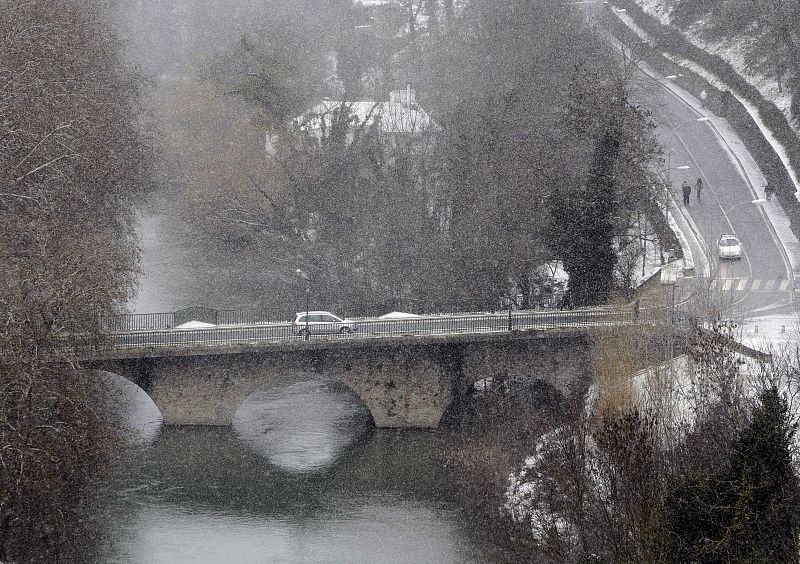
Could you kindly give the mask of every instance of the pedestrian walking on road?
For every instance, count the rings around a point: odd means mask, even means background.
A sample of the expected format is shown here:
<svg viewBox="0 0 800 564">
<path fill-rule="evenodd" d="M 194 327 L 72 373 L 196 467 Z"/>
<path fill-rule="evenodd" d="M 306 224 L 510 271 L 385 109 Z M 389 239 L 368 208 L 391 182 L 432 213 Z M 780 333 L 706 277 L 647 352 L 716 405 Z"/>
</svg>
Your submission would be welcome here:
<svg viewBox="0 0 800 564">
<path fill-rule="evenodd" d="M 701 192 L 704 186 L 701 178 L 697 178 L 696 184 L 695 185 L 696 195 L 696 199 L 698 203 L 701 201 Z"/>
<path fill-rule="evenodd" d="M 772 195 L 774 194 L 775 190 L 768 182 L 764 189 L 765 196 L 767 201 L 771 200 Z"/>
<path fill-rule="evenodd" d="M 684 180 L 682 186 L 683 201 L 684 205 L 688 206 L 690 201 L 691 190 L 691 186 Z"/>
</svg>

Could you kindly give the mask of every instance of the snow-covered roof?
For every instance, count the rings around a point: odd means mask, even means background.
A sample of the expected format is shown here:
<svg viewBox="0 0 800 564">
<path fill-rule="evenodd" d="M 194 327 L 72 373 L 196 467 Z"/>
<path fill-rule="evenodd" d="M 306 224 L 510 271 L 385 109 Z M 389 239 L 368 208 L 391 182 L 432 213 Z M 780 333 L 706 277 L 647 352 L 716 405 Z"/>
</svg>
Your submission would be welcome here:
<svg viewBox="0 0 800 564">
<path fill-rule="evenodd" d="M 360 4 L 365 7 L 379 6 L 396 4 L 395 0 L 354 0 L 353 5 Z"/>
<path fill-rule="evenodd" d="M 411 134 L 440 129 L 427 113 L 416 104 L 394 101 L 380 102 L 365 100 L 350 102 L 328 99 L 324 99 L 306 114 L 295 119 L 295 123 L 305 130 L 312 131 L 319 131 L 324 127 L 329 128 L 336 112 L 348 106 L 353 125 L 357 126 L 365 122 L 370 126 L 377 124 L 383 133 L 394 134 Z"/>
</svg>

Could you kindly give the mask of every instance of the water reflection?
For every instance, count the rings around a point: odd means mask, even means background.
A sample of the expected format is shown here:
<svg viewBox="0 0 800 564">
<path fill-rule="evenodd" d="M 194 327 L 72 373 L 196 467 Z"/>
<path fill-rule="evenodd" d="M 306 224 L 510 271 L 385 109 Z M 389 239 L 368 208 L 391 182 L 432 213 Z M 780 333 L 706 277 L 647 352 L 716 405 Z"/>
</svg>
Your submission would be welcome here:
<svg viewBox="0 0 800 564">
<path fill-rule="evenodd" d="M 278 562 L 295 563 L 364 562 L 479 562 L 484 560 L 464 534 L 451 479 L 440 457 L 448 436 L 434 432 L 373 430 L 368 412 L 356 397 L 333 381 L 292 377 L 286 384 L 257 391 L 241 407 L 235 418 L 235 427 L 163 427 L 151 442 L 136 447 L 99 518 L 114 526 L 104 562 Z M 128 417 L 131 422 L 152 423 L 155 407 L 133 384 L 116 381 L 117 388 L 135 393 L 128 403 Z"/>
<path fill-rule="evenodd" d="M 130 442 L 136 445 L 147 445 L 154 441 L 163 425 L 163 418 L 158 408 L 147 394 L 140 388 L 128 380 L 114 373 L 102 371 L 93 371 L 94 375 L 99 381 L 106 397 L 98 403 L 97 407 L 106 411 L 109 418 L 114 420 Z"/>
<path fill-rule="evenodd" d="M 234 418 L 233 425 L 239 436 L 247 445 L 264 456 L 273 464 L 285 470 L 296 472 L 314 471 L 332 465 L 354 441 L 369 431 L 371 427 L 371 417 L 368 410 L 354 394 L 335 381 L 315 378 L 295 382 L 287 385 L 260 389 L 243 403 Z M 297 375 L 295 379 L 302 379 L 303 375 Z"/>
<path fill-rule="evenodd" d="M 271 464 L 237 438 L 234 431 L 226 428 L 166 427 L 151 448 L 141 450 L 145 458 L 130 465 L 131 474 L 126 478 L 110 511 L 117 516 L 116 544 L 109 560 L 159 562 L 477 562 L 473 549 L 464 539 L 450 481 L 439 458 L 444 437 L 433 433 L 408 433 L 378 430 L 365 441 L 357 442 L 330 468 L 311 473 L 291 473 Z"/>
</svg>

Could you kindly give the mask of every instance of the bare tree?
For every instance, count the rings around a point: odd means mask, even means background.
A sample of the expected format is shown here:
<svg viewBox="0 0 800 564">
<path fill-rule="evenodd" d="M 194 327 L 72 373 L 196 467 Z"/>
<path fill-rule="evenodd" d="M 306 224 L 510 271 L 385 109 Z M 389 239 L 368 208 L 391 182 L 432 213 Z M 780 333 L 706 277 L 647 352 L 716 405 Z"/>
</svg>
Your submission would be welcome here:
<svg viewBox="0 0 800 564">
<path fill-rule="evenodd" d="M 98 398 L 91 380 L 81 371 L 79 359 L 63 345 L 75 333 L 97 337 L 101 318 L 118 310 L 134 287 L 137 253 L 133 233 L 133 206 L 146 187 L 146 155 L 137 121 L 137 83 L 120 65 L 117 41 L 104 30 L 102 6 L 94 1 L 3 1 L 3 17 L 0 21 L 0 246 L 4 273 L 0 280 L 0 349 L 3 353 L 0 378 L 0 561 L 16 561 L 85 559 L 91 554 L 92 537 L 80 513 L 90 497 L 91 476 L 103 470 L 113 451 L 114 436 L 93 407 Z"/>
</svg>

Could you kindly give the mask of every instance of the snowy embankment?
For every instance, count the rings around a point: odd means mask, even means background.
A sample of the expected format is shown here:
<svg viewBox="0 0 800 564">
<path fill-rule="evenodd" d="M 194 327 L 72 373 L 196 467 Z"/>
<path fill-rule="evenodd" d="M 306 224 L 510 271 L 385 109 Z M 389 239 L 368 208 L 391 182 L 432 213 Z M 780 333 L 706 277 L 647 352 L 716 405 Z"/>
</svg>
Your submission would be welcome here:
<svg viewBox="0 0 800 564">
<path fill-rule="evenodd" d="M 787 348 L 788 340 L 778 337 L 773 341 L 783 354 L 767 362 L 734 353 L 725 363 L 726 368 L 705 369 L 691 360 L 688 355 L 682 355 L 635 376 L 627 390 L 622 391 L 639 410 L 648 412 L 657 423 L 657 435 L 662 438 L 664 452 L 694 429 L 697 422 L 714 411 L 722 397 L 748 410 L 757 404 L 761 392 L 775 384 L 788 402 L 793 421 L 800 421 L 800 380 L 791 368 L 798 366 L 798 350 Z M 587 394 L 585 418 L 582 429 L 576 436 L 575 429 L 559 428 L 540 437 L 534 447 L 533 454 L 527 457 L 519 470 L 509 476 L 504 509 L 516 522 L 528 524 L 535 540 L 544 543 L 555 535 L 563 539 L 576 540 L 579 523 L 572 522 L 564 509 L 563 500 L 552 492 L 553 469 L 548 467 L 554 454 L 565 449 L 582 453 L 582 475 L 593 484 L 593 492 L 608 492 L 611 485 L 600 470 L 602 454 L 595 443 L 589 426 L 599 402 L 600 391 L 595 383 Z M 796 433 L 792 450 L 795 465 L 800 463 L 800 437 Z M 785 336 L 785 325 L 775 334 Z M 606 393 L 617 394 L 614 389 Z"/>
<path fill-rule="evenodd" d="M 777 81 L 750 72 L 744 60 L 744 50 L 746 41 L 722 40 L 711 42 L 702 37 L 703 21 L 694 24 L 690 30 L 682 32 L 685 38 L 695 46 L 723 59 L 746 81 L 756 89 L 764 99 L 772 103 L 786 116 L 790 125 L 800 136 L 800 131 L 789 118 L 790 114 L 791 96 L 787 91 L 779 88 Z M 757 109 L 751 102 L 729 88 L 723 80 L 694 63 L 663 53 L 665 57 L 701 76 L 717 89 L 730 91 L 745 108 L 783 163 L 796 189 L 795 195 L 800 199 L 800 179 L 791 164 L 786 150 L 764 123 Z M 655 18 L 664 25 L 671 25 L 670 9 L 660 0 L 635 0 L 643 11 Z M 632 18 L 623 12 L 614 10 L 618 18 L 645 40 L 651 40 L 646 32 L 636 25 Z"/>
</svg>

